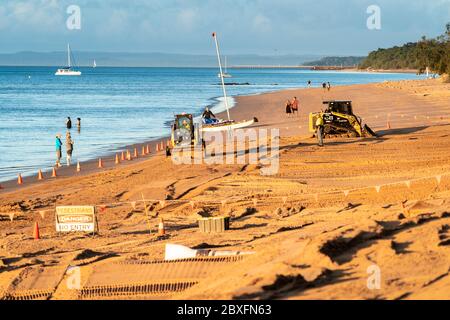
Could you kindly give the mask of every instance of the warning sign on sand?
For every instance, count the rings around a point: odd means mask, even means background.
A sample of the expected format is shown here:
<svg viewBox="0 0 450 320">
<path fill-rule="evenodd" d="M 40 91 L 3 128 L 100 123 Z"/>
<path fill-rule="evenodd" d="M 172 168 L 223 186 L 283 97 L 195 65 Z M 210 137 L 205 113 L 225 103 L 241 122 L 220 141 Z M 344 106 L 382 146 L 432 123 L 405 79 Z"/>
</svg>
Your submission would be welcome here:
<svg viewBox="0 0 450 320">
<path fill-rule="evenodd" d="M 56 207 L 56 232 L 81 232 L 94 233 L 96 230 L 96 222 L 95 207 L 91 206 L 66 206 L 62 207 Z"/>
</svg>

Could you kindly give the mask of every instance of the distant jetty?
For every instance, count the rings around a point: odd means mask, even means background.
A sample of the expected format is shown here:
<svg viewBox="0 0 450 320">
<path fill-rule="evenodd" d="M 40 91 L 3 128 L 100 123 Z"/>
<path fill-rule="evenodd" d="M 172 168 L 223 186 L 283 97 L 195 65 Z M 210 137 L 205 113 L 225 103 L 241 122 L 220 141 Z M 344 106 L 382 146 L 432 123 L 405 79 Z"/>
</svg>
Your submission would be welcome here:
<svg viewBox="0 0 450 320">
<path fill-rule="evenodd" d="M 345 70 L 358 68 L 355 66 L 296 66 L 274 65 L 241 65 L 239 66 L 232 66 L 228 68 L 231 69 L 289 69 L 310 70 L 316 70 L 320 71 L 325 70 Z"/>
</svg>

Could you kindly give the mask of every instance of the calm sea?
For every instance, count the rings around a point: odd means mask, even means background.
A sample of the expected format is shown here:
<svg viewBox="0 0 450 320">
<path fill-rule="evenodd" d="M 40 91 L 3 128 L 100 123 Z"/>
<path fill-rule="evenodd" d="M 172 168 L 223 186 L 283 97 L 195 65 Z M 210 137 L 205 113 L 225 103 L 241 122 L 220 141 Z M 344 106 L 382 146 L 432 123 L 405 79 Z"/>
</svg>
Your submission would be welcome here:
<svg viewBox="0 0 450 320">
<path fill-rule="evenodd" d="M 186 112 L 198 114 L 206 105 L 216 105 L 216 112 L 222 108 L 219 98 L 222 94 L 216 68 L 95 68 L 79 68 L 84 74 L 80 77 L 54 77 L 55 67 L 0 67 L 0 181 L 16 178 L 18 173 L 25 175 L 36 174 L 38 169 L 48 169 L 53 165 L 55 156 L 54 139 L 56 132 L 65 136 L 65 121 L 69 115 L 75 124 L 76 117 L 82 118 L 82 128 L 80 133 L 73 129 L 72 136 L 75 141 L 74 161 L 82 161 L 89 160 L 135 142 L 141 142 L 167 135 L 171 132 L 169 124 L 176 113 Z M 388 80 L 415 79 L 416 75 L 406 74 L 384 74 L 321 72 L 279 69 L 257 70 L 242 70 L 230 70 L 234 76 L 226 82 L 247 83 L 251 85 L 233 86 L 227 88 L 230 96 L 255 94 L 287 88 L 304 87 L 310 79 L 316 86 L 327 80 L 334 85 L 361 84 Z"/>
</svg>

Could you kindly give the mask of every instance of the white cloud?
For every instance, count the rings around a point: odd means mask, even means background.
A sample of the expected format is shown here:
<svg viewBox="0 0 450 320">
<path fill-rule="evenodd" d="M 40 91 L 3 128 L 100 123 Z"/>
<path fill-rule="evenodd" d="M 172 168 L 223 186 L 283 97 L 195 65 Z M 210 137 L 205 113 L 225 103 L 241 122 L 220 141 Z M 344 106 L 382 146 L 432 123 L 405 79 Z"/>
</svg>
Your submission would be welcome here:
<svg viewBox="0 0 450 320">
<path fill-rule="evenodd" d="M 194 9 L 184 9 L 179 12 L 177 17 L 178 19 L 177 23 L 181 24 L 181 27 L 184 28 L 191 30 L 196 26 L 197 18 L 197 11 Z"/>
<path fill-rule="evenodd" d="M 0 12 L 3 22 L 3 28 L 14 28 L 12 29 L 29 28 L 31 32 L 36 28 L 48 31 L 58 27 L 64 27 L 60 24 L 64 21 L 64 14 L 58 1 L 56 0 L 47 0 L 29 1 L 25 0 L 13 1 L 8 1 L 0 7 Z"/>
<path fill-rule="evenodd" d="M 272 31 L 272 25 L 271 20 L 264 15 L 260 14 L 257 14 L 253 19 L 253 21 L 252 26 L 255 31 L 268 32 Z"/>
</svg>

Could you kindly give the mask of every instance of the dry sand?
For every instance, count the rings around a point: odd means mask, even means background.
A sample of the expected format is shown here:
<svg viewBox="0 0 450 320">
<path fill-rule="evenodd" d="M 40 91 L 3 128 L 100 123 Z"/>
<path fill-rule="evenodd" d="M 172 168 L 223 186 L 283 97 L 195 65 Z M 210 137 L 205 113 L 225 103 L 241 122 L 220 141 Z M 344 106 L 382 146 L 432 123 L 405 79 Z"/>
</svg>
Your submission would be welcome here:
<svg viewBox="0 0 450 320">
<path fill-rule="evenodd" d="M 175 165 L 161 153 L 146 160 L 77 177 L 61 178 L 12 190 L 0 190 L 0 297 L 35 299 L 117 298 L 134 299 L 395 299 L 450 299 L 450 85 L 434 80 L 337 87 L 328 93 L 321 89 L 291 90 L 249 97 L 240 97 L 232 115 L 236 120 L 259 117 L 257 128 L 279 128 L 281 133 L 280 171 L 276 176 L 262 176 L 256 165 Z M 307 113 L 322 109 L 322 99 L 352 99 L 356 111 L 381 137 L 370 139 L 327 139 L 325 148 L 318 148 L 307 130 Z M 57 205 L 97 205 L 108 204 L 98 215 L 100 234 L 94 237 L 79 234 L 59 235 L 55 232 L 53 208 Z M 164 248 L 167 243 L 181 244 L 194 248 L 251 251 L 256 254 L 240 259 L 200 259 L 171 263 L 151 262 L 164 259 Z M 215 215 L 231 215 L 231 230 L 222 234 L 201 234 L 197 226 L 198 212 L 205 208 Z M 151 203 L 151 233 L 142 203 L 133 208 L 130 202 L 139 201 L 143 196 L 147 199 L 176 199 L 184 202 Z M 82 291 L 68 290 L 67 266 L 80 266 Z M 298 96 L 302 105 L 299 117 L 287 118 L 284 112 L 284 100 Z M 367 284 L 373 270 L 380 271 L 380 289 L 370 289 Z M 164 217 L 168 235 L 161 237 L 156 236 L 158 218 Z M 33 223 L 39 222 L 42 240 L 33 240 Z M 49 210 L 43 217 L 38 211 Z"/>
</svg>

